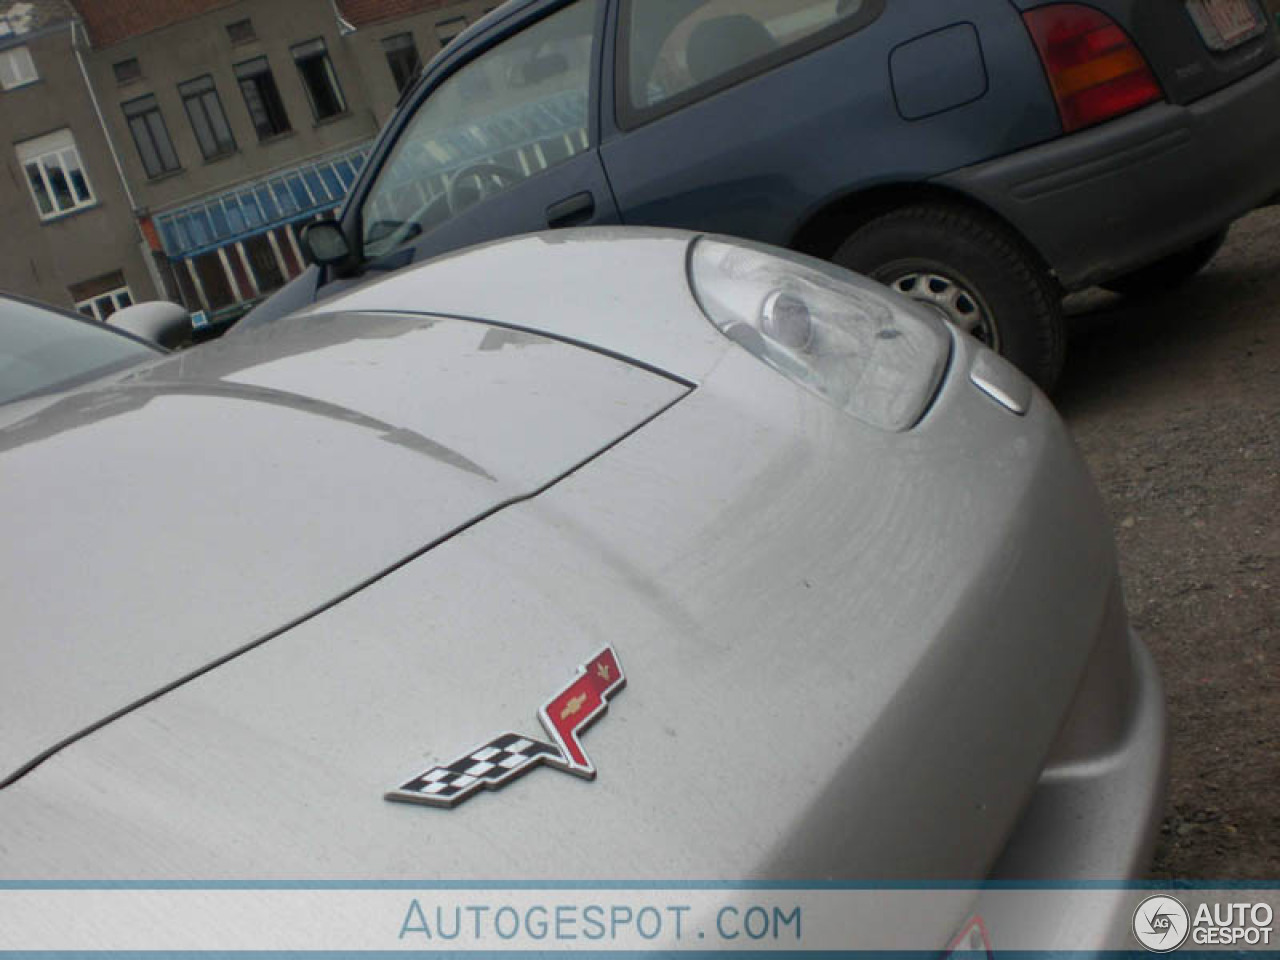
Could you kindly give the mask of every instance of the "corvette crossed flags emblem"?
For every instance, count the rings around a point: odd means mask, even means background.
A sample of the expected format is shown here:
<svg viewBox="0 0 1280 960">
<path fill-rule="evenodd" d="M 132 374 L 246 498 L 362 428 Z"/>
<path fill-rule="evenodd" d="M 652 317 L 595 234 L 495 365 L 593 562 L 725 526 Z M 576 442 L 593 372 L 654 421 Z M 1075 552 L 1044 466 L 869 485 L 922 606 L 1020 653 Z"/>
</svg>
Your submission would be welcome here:
<svg viewBox="0 0 1280 960">
<path fill-rule="evenodd" d="M 504 733 L 481 745 L 450 764 L 433 767 L 384 795 L 387 800 L 452 808 L 482 789 L 497 789 L 537 766 L 543 764 L 588 779 L 594 779 L 596 770 L 579 742 L 579 734 L 607 710 L 608 700 L 625 685 L 626 681 L 615 651 L 607 646 L 578 671 L 578 676 L 545 704 L 537 713 L 551 743 L 509 732 Z"/>
</svg>

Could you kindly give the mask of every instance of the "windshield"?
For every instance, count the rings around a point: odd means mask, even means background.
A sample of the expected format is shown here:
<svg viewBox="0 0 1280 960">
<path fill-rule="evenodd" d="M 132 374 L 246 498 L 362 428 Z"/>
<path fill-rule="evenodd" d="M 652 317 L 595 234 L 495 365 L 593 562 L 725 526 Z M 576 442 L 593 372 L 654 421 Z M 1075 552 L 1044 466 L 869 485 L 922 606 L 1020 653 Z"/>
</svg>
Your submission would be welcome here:
<svg viewBox="0 0 1280 960">
<path fill-rule="evenodd" d="M 53 392 L 123 369 L 156 356 L 159 351 L 101 325 L 31 304 L 0 297 L 0 405 L 38 394 Z"/>
</svg>

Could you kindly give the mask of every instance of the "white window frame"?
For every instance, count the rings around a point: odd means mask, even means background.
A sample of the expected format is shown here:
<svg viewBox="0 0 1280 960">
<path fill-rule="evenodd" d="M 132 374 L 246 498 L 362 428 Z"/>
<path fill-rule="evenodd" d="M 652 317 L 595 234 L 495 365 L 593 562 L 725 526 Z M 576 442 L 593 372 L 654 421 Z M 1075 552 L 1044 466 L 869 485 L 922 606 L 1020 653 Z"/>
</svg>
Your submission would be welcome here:
<svg viewBox="0 0 1280 960">
<path fill-rule="evenodd" d="M 130 288 L 126 285 L 121 287 L 105 291 L 90 298 L 76 303 L 76 309 L 87 317 L 102 323 L 109 323 L 109 315 L 105 315 L 99 301 L 109 300 L 114 308 L 113 313 L 135 303 Z"/>
<path fill-rule="evenodd" d="M 94 205 L 97 201 L 74 139 L 68 128 L 14 146 L 22 176 L 27 186 L 37 213 L 42 220 L 49 221 Z M 50 167 L 57 167 L 67 183 L 72 202 L 70 206 L 59 208 L 56 194 L 50 175 Z M 40 208 L 39 198 L 31 181 L 28 168 L 34 165 L 37 169 L 51 207 L 48 213 Z M 72 169 L 80 170 L 85 195 L 81 196 L 72 177 Z"/>
<path fill-rule="evenodd" d="M 27 46 L 17 46 L 0 51 L 0 89 L 10 91 L 34 83 L 40 78 Z"/>
</svg>

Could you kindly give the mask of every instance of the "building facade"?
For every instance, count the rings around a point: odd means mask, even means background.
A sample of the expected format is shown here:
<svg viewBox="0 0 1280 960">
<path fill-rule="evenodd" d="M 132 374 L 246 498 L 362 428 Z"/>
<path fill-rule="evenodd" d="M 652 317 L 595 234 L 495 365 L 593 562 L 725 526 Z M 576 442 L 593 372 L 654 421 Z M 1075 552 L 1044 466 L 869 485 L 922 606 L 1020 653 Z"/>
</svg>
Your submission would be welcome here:
<svg viewBox="0 0 1280 960">
<path fill-rule="evenodd" d="M 149 268 L 150 255 L 134 216 L 132 199 L 118 171 L 76 53 L 77 22 L 74 9 L 64 0 L 5 3 L 0 0 L 0 163 L 4 170 L 0 185 L 0 289 L 68 307 L 78 307 L 99 318 L 135 300 L 155 297 L 156 277 Z"/>
<path fill-rule="evenodd" d="M 119 304 L 159 297 L 176 300 L 212 319 L 233 318 L 303 269 L 297 231 L 305 221 L 329 214 L 339 205 L 404 88 L 443 45 L 497 4 L 493 0 L 42 0 L 15 4 L 25 29 L 0 34 L 0 128 L 14 135 L 8 157 L 10 186 L 0 185 L 0 211 L 23 214 L 22 228 L 0 238 L 0 288 L 108 316 L 117 301 L 93 301 L 120 289 Z M 26 63 L 20 53 L 5 61 L 4 49 L 27 47 L 35 64 L 48 64 L 38 82 L 22 82 Z M 76 158 L 81 166 L 59 174 L 39 157 Z M 31 169 L 51 177 L 42 194 Z"/>
</svg>

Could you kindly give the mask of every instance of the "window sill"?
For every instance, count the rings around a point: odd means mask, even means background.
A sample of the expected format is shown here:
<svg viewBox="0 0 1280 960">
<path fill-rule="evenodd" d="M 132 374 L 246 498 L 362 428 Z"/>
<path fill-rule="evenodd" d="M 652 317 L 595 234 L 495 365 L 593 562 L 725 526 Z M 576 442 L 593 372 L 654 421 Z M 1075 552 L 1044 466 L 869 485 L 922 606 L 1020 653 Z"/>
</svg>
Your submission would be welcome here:
<svg viewBox="0 0 1280 960">
<path fill-rule="evenodd" d="M 295 133 L 294 129 L 289 129 L 264 137 L 259 137 L 258 142 L 259 145 L 267 145 L 293 137 Z"/>
<path fill-rule="evenodd" d="M 203 160 L 203 165 L 206 166 L 214 165 L 227 160 L 239 154 L 239 149 L 237 148 L 208 157 Z"/>
<path fill-rule="evenodd" d="M 322 119 L 317 119 L 313 124 L 313 128 L 320 128 L 338 123 L 351 117 L 353 115 L 349 109 Z"/>
<path fill-rule="evenodd" d="M 47 215 L 39 214 L 42 225 L 55 223 L 65 221 L 80 215 L 98 209 L 101 205 L 97 200 L 70 210 Z"/>
<path fill-rule="evenodd" d="M 154 184 L 173 179 L 182 175 L 186 172 L 184 168 L 180 167 L 174 170 L 165 171 L 154 176 L 148 176 L 146 181 L 148 185 Z"/>
</svg>

